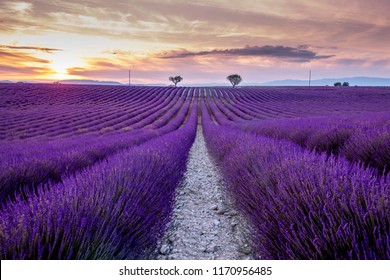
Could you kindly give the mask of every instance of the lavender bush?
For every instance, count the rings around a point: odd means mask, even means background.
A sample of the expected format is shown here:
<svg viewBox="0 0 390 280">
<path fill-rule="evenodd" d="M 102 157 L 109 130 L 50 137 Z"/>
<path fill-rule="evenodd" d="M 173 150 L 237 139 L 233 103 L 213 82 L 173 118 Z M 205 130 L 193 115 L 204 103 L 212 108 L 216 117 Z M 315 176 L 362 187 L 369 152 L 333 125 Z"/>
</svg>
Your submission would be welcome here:
<svg viewBox="0 0 390 280">
<path fill-rule="evenodd" d="M 194 106 L 186 123 L 182 128 L 115 155 L 75 175 L 65 178 L 62 183 L 52 186 L 43 186 L 38 189 L 37 195 L 29 197 L 28 201 L 20 201 L 7 205 L 7 209 L 0 213 L 0 259 L 143 259 L 154 250 L 158 239 L 164 231 L 173 206 L 175 190 L 185 172 L 187 155 L 195 136 L 196 131 L 197 107 Z"/>
<path fill-rule="evenodd" d="M 229 190 L 239 207 L 251 221 L 255 232 L 256 250 L 260 258 L 273 259 L 390 259 L 390 177 L 376 177 L 374 171 L 349 162 L 341 158 L 313 153 L 289 142 L 250 135 L 226 126 L 217 126 L 212 123 L 209 116 L 203 113 L 203 127 L 208 149 L 221 165 L 222 172 L 229 185 Z"/>
<path fill-rule="evenodd" d="M 157 115 L 176 103 L 186 92 L 185 88 L 176 89 L 135 87 L 64 85 L 17 85 L 1 84 L 0 89 L 1 98 L 0 103 L 0 139 L 11 141 L 21 139 L 42 139 L 73 136 L 80 134 L 101 134 L 107 131 L 131 128 L 134 126 L 141 127 L 138 123 L 146 118 L 153 121 L 152 115 Z"/>
<path fill-rule="evenodd" d="M 16 195 L 22 192 L 25 194 L 38 185 L 48 181 L 55 182 L 60 182 L 64 176 L 67 176 L 83 168 L 90 166 L 99 161 L 119 151 L 142 143 L 153 138 L 170 132 L 180 127 L 188 114 L 190 102 L 184 102 L 187 96 L 178 94 L 177 96 L 172 95 L 167 103 L 158 104 L 157 111 L 153 113 L 146 111 L 149 115 L 138 122 L 137 126 L 128 132 L 110 132 L 100 136 L 85 134 L 64 138 L 45 140 L 14 141 L 3 143 L 0 147 L 0 153 L 2 156 L 0 160 L 0 205 L 4 205 L 5 200 L 13 200 Z M 167 106 L 173 99 L 176 100 L 173 106 Z M 189 94 L 189 98 L 192 98 L 192 94 Z M 175 109 L 170 109 L 175 105 Z"/>
<path fill-rule="evenodd" d="M 244 131 L 279 139 L 284 139 L 292 141 L 301 146 L 320 152 L 343 156 L 354 162 L 361 161 L 368 165 L 376 168 L 381 172 L 388 171 L 390 160 L 390 115 L 387 111 L 386 113 L 375 113 L 356 115 L 347 115 L 327 117 L 321 117 L 294 119 L 277 119 L 269 121 L 255 122 L 248 122 L 236 126 Z"/>
</svg>

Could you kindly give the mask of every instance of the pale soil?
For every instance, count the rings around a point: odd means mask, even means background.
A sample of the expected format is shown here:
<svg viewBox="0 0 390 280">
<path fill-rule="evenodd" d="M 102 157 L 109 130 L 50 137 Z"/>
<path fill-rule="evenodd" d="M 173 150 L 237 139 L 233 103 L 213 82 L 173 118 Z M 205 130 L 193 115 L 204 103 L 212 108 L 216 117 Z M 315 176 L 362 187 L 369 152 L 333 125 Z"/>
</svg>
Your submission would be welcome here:
<svg viewBox="0 0 390 280">
<path fill-rule="evenodd" d="M 158 249 L 157 259 L 177 259 L 181 260 L 188 259 L 204 259 L 208 260 L 217 259 L 237 260 L 242 259 L 254 259 L 250 245 L 248 225 L 235 208 L 224 192 L 224 183 L 212 159 L 208 154 L 200 125 L 199 125 L 196 139 L 191 149 L 184 181 L 178 189 L 172 221 Z"/>
</svg>

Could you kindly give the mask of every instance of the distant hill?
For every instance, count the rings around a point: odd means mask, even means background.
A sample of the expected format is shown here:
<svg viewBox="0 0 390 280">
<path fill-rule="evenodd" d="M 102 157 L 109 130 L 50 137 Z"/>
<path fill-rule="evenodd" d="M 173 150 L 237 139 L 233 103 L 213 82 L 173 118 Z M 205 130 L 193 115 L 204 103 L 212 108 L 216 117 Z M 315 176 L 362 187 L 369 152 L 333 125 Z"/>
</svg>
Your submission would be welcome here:
<svg viewBox="0 0 390 280">
<path fill-rule="evenodd" d="M 345 78 L 333 78 L 313 80 L 311 82 L 311 86 L 327 86 L 325 85 L 333 86 L 334 83 L 339 82 L 343 83 L 344 82 L 348 82 L 351 87 L 355 85 L 360 86 L 390 86 L 390 78 L 366 77 L 347 77 Z M 268 82 L 262 83 L 257 84 L 263 86 L 308 86 L 308 80 L 277 80 L 275 81 Z"/>
<path fill-rule="evenodd" d="M 0 80 L 0 83 L 15 83 L 13 81 L 7 80 Z"/>
</svg>

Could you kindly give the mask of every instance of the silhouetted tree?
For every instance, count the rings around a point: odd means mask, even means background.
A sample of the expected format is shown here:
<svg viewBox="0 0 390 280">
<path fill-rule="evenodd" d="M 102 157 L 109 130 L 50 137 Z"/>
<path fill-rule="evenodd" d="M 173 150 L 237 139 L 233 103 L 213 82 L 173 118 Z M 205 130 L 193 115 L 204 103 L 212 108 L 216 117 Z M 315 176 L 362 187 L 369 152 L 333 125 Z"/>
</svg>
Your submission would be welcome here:
<svg viewBox="0 0 390 280">
<path fill-rule="evenodd" d="M 171 77 L 173 76 L 169 77 L 169 80 L 173 82 L 176 88 L 177 83 L 178 83 L 184 79 L 180 76 Z"/>
<path fill-rule="evenodd" d="M 342 86 L 349 86 L 349 82 L 343 82 Z"/>
<path fill-rule="evenodd" d="M 334 83 L 334 85 L 335 87 L 340 86 L 342 86 L 341 82 L 338 82 Z"/>
<path fill-rule="evenodd" d="M 227 80 L 229 80 L 232 85 L 233 88 L 241 82 L 242 80 L 241 76 L 237 74 L 231 74 L 233 75 L 229 75 L 227 78 Z"/>
</svg>

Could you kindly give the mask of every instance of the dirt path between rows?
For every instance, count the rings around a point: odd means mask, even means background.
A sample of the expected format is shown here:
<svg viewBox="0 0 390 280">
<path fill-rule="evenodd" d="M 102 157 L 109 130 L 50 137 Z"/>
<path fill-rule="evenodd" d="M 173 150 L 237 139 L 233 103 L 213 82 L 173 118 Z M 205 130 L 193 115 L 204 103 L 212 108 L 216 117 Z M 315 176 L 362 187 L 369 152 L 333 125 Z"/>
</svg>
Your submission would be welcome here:
<svg viewBox="0 0 390 280">
<path fill-rule="evenodd" d="M 252 251 L 249 242 L 248 226 L 229 200 L 224 191 L 224 183 L 214 163 L 207 151 L 200 123 L 195 141 L 190 151 L 186 174 L 183 182 L 177 191 L 174 213 L 168 229 L 158 249 L 157 259 L 183 260 L 188 259 L 206 260 L 221 259 L 231 260 L 252 259 Z"/>
</svg>

